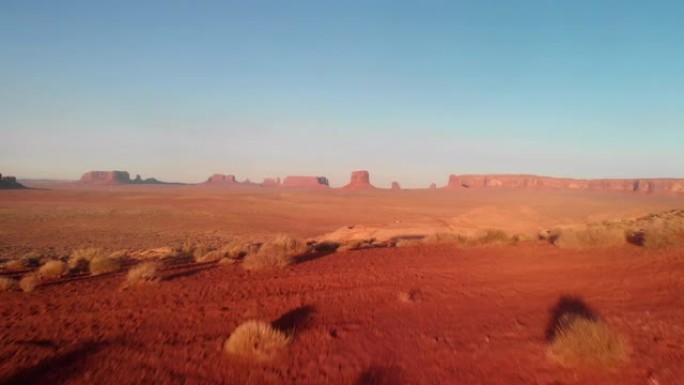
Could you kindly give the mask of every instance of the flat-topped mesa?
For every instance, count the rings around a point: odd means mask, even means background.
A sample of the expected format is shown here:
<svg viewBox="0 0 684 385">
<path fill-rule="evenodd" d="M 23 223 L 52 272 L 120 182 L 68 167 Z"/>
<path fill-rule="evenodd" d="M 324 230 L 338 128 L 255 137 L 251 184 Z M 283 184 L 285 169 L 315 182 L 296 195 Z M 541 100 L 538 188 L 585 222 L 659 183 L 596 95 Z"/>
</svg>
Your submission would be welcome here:
<svg viewBox="0 0 684 385">
<path fill-rule="evenodd" d="M 393 181 L 391 185 L 391 190 L 401 190 L 401 187 L 399 183 L 395 181 Z"/>
<path fill-rule="evenodd" d="M 133 182 L 130 178 L 129 173 L 125 171 L 90 171 L 83 174 L 79 181 L 80 184 L 112 185 L 125 184 L 130 184 Z"/>
<path fill-rule="evenodd" d="M 281 181 L 280 178 L 264 178 L 262 183 L 261 185 L 265 187 L 277 187 L 281 185 Z"/>
<path fill-rule="evenodd" d="M 231 185 L 236 184 L 238 183 L 234 175 L 213 174 L 213 175 L 209 177 L 205 183 L 207 184 L 214 185 Z"/>
<path fill-rule="evenodd" d="M 429 185 L 429 189 L 436 189 L 437 187 L 436 183 L 432 183 Z"/>
<path fill-rule="evenodd" d="M 369 172 L 364 170 L 358 171 L 352 171 L 350 183 L 343 187 L 343 189 L 357 190 L 358 189 L 374 189 L 375 187 L 370 183 Z"/>
<path fill-rule="evenodd" d="M 27 188 L 23 185 L 17 182 L 16 177 L 12 176 L 4 176 L 0 173 L 0 189 L 23 189 Z"/>
<path fill-rule="evenodd" d="M 281 186 L 286 187 L 295 187 L 318 188 L 329 188 L 329 182 L 326 177 L 316 176 L 286 176 L 282 182 Z"/>
<path fill-rule="evenodd" d="M 559 178 L 530 175 L 491 175 L 450 175 L 448 188 L 528 188 L 561 189 L 602 191 L 656 193 L 684 193 L 684 179 L 663 178 L 653 179 L 583 179 Z"/>
</svg>

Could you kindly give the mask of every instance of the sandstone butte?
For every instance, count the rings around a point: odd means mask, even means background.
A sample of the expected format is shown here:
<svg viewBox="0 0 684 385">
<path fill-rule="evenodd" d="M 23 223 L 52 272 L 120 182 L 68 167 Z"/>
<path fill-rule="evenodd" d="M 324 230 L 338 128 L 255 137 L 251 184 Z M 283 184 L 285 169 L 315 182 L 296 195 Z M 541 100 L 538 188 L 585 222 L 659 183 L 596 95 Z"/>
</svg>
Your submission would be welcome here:
<svg viewBox="0 0 684 385">
<path fill-rule="evenodd" d="M 375 188 L 370 182 L 369 172 L 364 170 L 359 171 L 352 171 L 350 183 L 344 186 L 343 189 L 352 190 L 375 189 Z"/>
<path fill-rule="evenodd" d="M 17 182 L 16 177 L 12 176 L 4 176 L 0 173 L 0 189 L 23 189 L 27 188 L 23 185 Z"/>
<path fill-rule="evenodd" d="M 234 175 L 213 174 L 215 175 L 210 176 L 205 183 L 207 184 L 216 185 L 229 185 L 236 184 L 238 183 Z"/>
<path fill-rule="evenodd" d="M 314 176 L 286 176 L 282 182 L 282 187 L 296 187 L 319 188 L 329 188 L 329 182 L 326 177 Z"/>
<path fill-rule="evenodd" d="M 401 190 L 401 186 L 400 185 L 397 181 L 393 181 L 391 185 L 391 190 Z"/>
<path fill-rule="evenodd" d="M 142 179 L 138 174 L 135 179 L 131 180 L 129 172 L 123 171 L 89 171 L 82 175 L 79 181 L 80 184 L 97 185 L 114 185 L 137 184 L 166 184 L 165 182 L 161 182 L 153 178 Z"/>
<path fill-rule="evenodd" d="M 489 175 L 450 175 L 447 188 L 457 189 L 470 188 L 498 188 L 563 189 L 597 191 L 609 191 L 655 193 L 684 193 L 684 179 L 665 178 L 651 179 L 583 179 L 559 178 L 531 175 L 515 175 L 491 174 Z"/>
</svg>

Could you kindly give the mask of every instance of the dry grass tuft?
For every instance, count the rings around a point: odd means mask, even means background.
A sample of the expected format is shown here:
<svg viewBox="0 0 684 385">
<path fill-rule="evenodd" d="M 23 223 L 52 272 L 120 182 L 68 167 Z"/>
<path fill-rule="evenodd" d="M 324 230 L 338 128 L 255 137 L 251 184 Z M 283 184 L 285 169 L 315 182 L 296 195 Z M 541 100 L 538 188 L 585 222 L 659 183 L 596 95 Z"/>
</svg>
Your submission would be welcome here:
<svg viewBox="0 0 684 385">
<path fill-rule="evenodd" d="M 161 268 L 161 264 L 158 262 L 144 262 L 132 268 L 128 273 L 126 279 L 126 286 L 132 286 L 141 284 L 148 283 L 158 282 L 161 278 L 159 271 Z"/>
<path fill-rule="evenodd" d="M 684 245 L 684 221 L 678 217 L 673 217 L 671 218 L 656 220 L 648 224 L 639 232 L 640 238 L 640 245 L 647 248 L 660 249 L 660 248 L 675 247 Z"/>
<path fill-rule="evenodd" d="M 291 338 L 284 333 L 275 329 L 269 324 L 265 322 L 252 320 L 239 325 L 227 340 L 224 346 L 225 350 L 228 354 L 238 356 L 243 358 L 260 362 L 265 362 L 273 359 L 290 343 Z"/>
<path fill-rule="evenodd" d="M 98 248 L 85 248 L 73 250 L 69 258 L 68 264 L 71 269 L 82 270 L 87 270 L 89 264 L 92 260 L 96 258 L 105 256 L 102 250 Z"/>
<path fill-rule="evenodd" d="M 6 270 L 12 271 L 23 270 L 29 267 L 29 261 L 21 258 L 20 259 L 16 259 L 8 261 L 3 264 L 3 268 Z"/>
<path fill-rule="evenodd" d="M 421 297 L 421 293 L 419 290 L 413 289 L 406 292 L 401 292 L 398 294 L 398 298 L 400 302 L 405 303 L 410 303 L 419 301 Z"/>
<path fill-rule="evenodd" d="M 18 287 L 18 285 L 16 280 L 8 277 L 0 277 L 0 292 L 15 291 Z"/>
<path fill-rule="evenodd" d="M 59 260 L 50 260 L 40 267 L 38 271 L 39 276 L 48 279 L 58 279 L 64 275 L 67 271 L 68 267 L 66 263 Z"/>
<path fill-rule="evenodd" d="M 223 257 L 236 260 L 242 258 L 247 254 L 248 246 L 243 243 L 233 240 L 221 248 L 221 252 L 223 253 Z"/>
<path fill-rule="evenodd" d="M 443 244 L 447 243 L 464 244 L 468 239 L 462 235 L 453 233 L 441 233 L 437 232 L 439 233 L 434 233 L 429 235 L 422 239 L 422 244 Z"/>
<path fill-rule="evenodd" d="M 205 254 L 197 253 L 195 254 L 194 258 L 196 263 L 203 263 L 216 262 L 223 258 L 224 254 L 222 251 L 218 250 L 214 250 L 203 253 Z"/>
<path fill-rule="evenodd" d="M 308 251 L 308 247 L 304 243 L 286 235 L 281 234 L 276 236 L 271 240 L 263 244 L 256 253 L 247 254 L 242 263 L 243 268 L 250 270 L 255 270 L 284 267 L 295 262 L 295 258 L 304 254 Z"/>
<path fill-rule="evenodd" d="M 488 229 L 478 235 L 468 243 L 479 245 L 502 244 L 509 244 L 513 242 L 511 237 L 504 231 L 499 229 Z"/>
<path fill-rule="evenodd" d="M 575 317 L 558 330 L 547 351 L 549 357 L 564 367 L 589 366 L 608 368 L 617 366 L 626 360 L 628 355 L 628 346 L 622 337 L 610 329 L 606 323 L 600 320 L 594 320 L 581 317 Z"/>
<path fill-rule="evenodd" d="M 32 292 L 35 288 L 39 286 L 41 282 L 39 278 L 36 274 L 26 274 L 19 282 L 19 286 L 23 292 Z"/>
<path fill-rule="evenodd" d="M 103 274 L 116 272 L 121 269 L 121 260 L 115 256 L 97 256 L 90 261 L 89 266 L 90 273 L 95 276 Z"/>
<path fill-rule="evenodd" d="M 582 227 L 571 227 L 555 229 L 551 233 L 549 240 L 556 246 L 562 248 L 584 248 L 614 246 L 624 244 L 626 240 L 626 234 L 623 228 L 615 226 L 608 226 L 600 224 L 595 224 Z"/>
</svg>

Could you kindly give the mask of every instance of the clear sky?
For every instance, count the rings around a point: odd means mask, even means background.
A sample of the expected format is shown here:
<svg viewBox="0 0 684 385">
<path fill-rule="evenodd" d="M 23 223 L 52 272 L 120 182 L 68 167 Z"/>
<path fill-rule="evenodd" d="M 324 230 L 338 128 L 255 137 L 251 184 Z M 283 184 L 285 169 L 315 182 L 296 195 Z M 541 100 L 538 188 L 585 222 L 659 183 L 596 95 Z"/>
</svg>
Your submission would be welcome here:
<svg viewBox="0 0 684 385">
<path fill-rule="evenodd" d="M 444 185 L 450 173 L 526 173 L 574 177 L 684 177 L 684 2 L 632 1 L 324 1 L 57 1 L 1 0 L 0 5 L 0 172 L 24 178 L 77 178 L 87 170 L 122 170 L 170 181 L 200 182 L 213 173 L 232 173 L 240 179 L 293 175 L 327 175 L 334 186 L 346 183 L 351 170 L 369 169 L 373 182 L 386 188 L 393 179 L 409 187 L 425 187 L 432 182 Z"/>
</svg>

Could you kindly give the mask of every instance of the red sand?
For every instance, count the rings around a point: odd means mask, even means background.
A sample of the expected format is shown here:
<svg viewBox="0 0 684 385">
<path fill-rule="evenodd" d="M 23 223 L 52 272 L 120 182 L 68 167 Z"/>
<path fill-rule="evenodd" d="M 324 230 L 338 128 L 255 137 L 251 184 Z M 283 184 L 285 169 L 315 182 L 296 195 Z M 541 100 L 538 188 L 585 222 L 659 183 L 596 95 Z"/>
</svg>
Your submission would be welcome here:
<svg viewBox="0 0 684 385">
<path fill-rule="evenodd" d="M 32 293 L 0 293 L 0 384 L 341 384 L 661 384 L 683 384 L 684 374 L 684 250 L 651 251 L 632 246 L 581 251 L 560 250 L 545 243 L 531 242 L 514 246 L 459 249 L 448 245 L 353 251 L 328 255 L 277 271 L 246 272 L 239 266 L 182 264 L 165 267 L 166 280 L 156 285 L 120 291 L 125 272 L 107 276 L 69 278 L 37 289 Z M 226 189 L 174 186 L 127 186 L 110 189 L 88 188 L 0 192 L 0 251 L 4 257 L 35 249 L 60 253 L 89 244 L 114 249 L 164 246 L 190 239 L 217 244 L 235 235 L 258 238 L 285 231 L 301 237 L 315 236 L 347 224 L 385 224 L 400 221 L 409 224 L 490 227 L 525 229 L 637 215 L 682 206 L 684 198 L 633 194 L 449 190 L 344 192 L 327 190 L 306 192 L 244 187 Z M 551 306 L 564 294 L 580 296 L 613 327 L 627 337 L 633 351 L 627 364 L 612 371 L 561 368 L 547 358 L 544 334 Z M 267 365 L 248 364 L 227 357 L 220 348 L 237 324 L 249 319 L 267 320 L 295 333 L 292 345 L 277 361 Z M 404 303 L 398 299 L 400 292 L 415 292 L 416 302 Z"/>
</svg>

